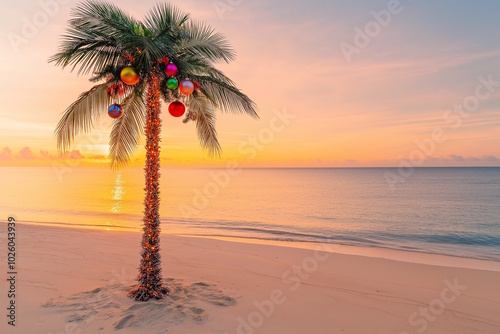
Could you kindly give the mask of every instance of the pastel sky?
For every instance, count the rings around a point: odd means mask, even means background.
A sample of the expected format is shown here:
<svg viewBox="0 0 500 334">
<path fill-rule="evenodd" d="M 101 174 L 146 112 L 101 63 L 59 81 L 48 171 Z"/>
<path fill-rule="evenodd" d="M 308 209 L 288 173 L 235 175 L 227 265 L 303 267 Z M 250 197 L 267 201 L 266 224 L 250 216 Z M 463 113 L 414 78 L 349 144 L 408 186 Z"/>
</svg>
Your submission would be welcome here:
<svg viewBox="0 0 500 334">
<path fill-rule="evenodd" d="M 223 0 L 217 1 L 186 0 L 172 2 L 196 19 L 204 20 L 227 36 L 238 53 L 237 61 L 219 66 L 258 104 L 260 120 L 233 114 L 218 114 L 219 139 L 224 151 L 222 159 L 211 159 L 200 149 L 194 126 L 163 113 L 162 146 L 163 166 L 222 166 L 229 161 L 236 161 L 247 167 L 278 166 L 302 167 L 357 166 L 399 166 L 404 159 L 412 159 L 424 166 L 463 165 L 500 166 L 500 83 L 500 39 L 500 1 L 430 0 L 373 1 L 361 0 L 272 0 Z M 82 160 L 87 164 L 106 163 L 108 136 L 111 126 L 110 119 L 105 114 L 93 134 L 78 137 L 71 153 L 62 156 L 57 153 L 53 131 L 64 109 L 92 84 L 87 79 L 47 63 L 48 57 L 54 53 L 76 0 L 21 0 L 4 4 L 0 24 L 4 45 L 0 58 L 0 67 L 5 79 L 0 84 L 0 165 L 50 164 L 63 159 Z M 112 1 L 140 20 L 156 1 Z M 142 165 L 144 151 L 139 148 L 132 164 Z M 36 32 L 26 30 L 26 21 L 39 23 Z M 380 23 L 375 23 L 374 13 L 389 13 L 392 9 L 391 17 L 379 14 Z M 25 38 L 21 43 L 11 43 L 14 35 Z M 276 113 L 293 115 L 284 122 Z"/>
</svg>

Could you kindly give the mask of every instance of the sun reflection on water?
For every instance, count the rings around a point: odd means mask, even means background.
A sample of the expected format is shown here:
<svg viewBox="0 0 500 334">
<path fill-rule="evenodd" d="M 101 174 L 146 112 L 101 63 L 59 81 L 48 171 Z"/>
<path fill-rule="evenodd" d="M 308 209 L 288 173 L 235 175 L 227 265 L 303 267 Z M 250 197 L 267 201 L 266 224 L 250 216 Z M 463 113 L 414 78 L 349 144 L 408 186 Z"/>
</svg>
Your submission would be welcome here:
<svg viewBox="0 0 500 334">
<path fill-rule="evenodd" d="M 121 172 L 118 172 L 115 178 L 114 186 L 111 192 L 112 194 L 112 205 L 109 211 L 113 214 L 117 214 L 121 213 L 123 196 L 125 195 L 124 183 Z M 112 230 L 113 227 L 116 226 L 116 222 L 114 221 L 107 221 L 106 224 L 107 225 L 106 230 Z"/>
</svg>

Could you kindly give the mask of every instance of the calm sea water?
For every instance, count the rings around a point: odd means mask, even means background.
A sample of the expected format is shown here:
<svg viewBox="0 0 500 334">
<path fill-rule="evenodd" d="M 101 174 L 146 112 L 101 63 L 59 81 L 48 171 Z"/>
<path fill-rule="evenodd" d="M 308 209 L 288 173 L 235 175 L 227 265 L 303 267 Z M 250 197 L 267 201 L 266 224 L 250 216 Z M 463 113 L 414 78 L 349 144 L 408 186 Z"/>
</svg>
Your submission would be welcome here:
<svg viewBox="0 0 500 334">
<path fill-rule="evenodd" d="M 161 180 L 161 211 L 163 232 L 187 235 L 222 236 L 268 240 L 283 240 L 293 242 L 326 242 L 352 245 L 382 247 L 462 256 L 500 261 L 500 168 L 421 168 L 392 191 L 383 176 L 386 171 L 398 172 L 390 169 L 243 169 L 236 175 L 230 175 L 224 170 L 192 169 L 163 169 Z M 128 168 L 119 172 L 104 168 L 80 168 L 72 169 L 61 175 L 61 170 L 34 167 L 30 168 L 0 168 L 0 208 L 4 216 L 15 215 L 20 222 L 47 223 L 113 230 L 117 229 L 140 230 L 143 205 L 143 173 L 141 168 Z"/>
</svg>

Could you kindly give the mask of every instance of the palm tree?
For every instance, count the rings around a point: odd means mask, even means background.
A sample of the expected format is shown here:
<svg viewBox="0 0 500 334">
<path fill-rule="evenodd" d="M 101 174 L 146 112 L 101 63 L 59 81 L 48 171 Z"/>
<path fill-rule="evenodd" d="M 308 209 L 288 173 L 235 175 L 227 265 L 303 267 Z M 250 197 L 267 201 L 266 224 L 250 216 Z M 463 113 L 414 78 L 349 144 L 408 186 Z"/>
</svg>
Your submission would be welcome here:
<svg viewBox="0 0 500 334">
<path fill-rule="evenodd" d="M 48 60 L 64 68 L 68 66 L 82 75 L 92 73 L 91 81 L 97 83 L 90 90 L 81 94 L 78 99 L 66 109 L 55 131 L 59 151 L 68 151 L 76 135 L 90 131 L 95 121 L 108 110 L 109 104 L 120 103 L 123 109 L 123 116 L 114 121 L 110 137 L 110 155 L 112 166 L 120 167 L 126 164 L 139 142 L 144 128 L 146 140 L 145 193 L 141 261 L 138 278 L 138 286 L 128 293 L 131 298 L 142 301 L 152 298 L 162 299 L 168 292 L 162 281 L 159 247 L 160 222 L 159 211 L 159 190 L 161 109 L 160 97 L 167 103 L 180 99 L 190 107 L 184 122 L 195 121 L 201 146 L 212 155 L 220 155 L 221 150 L 215 127 L 215 111 L 245 113 L 257 119 L 256 107 L 251 99 L 240 91 L 231 80 L 214 66 L 217 61 L 231 62 L 236 55 L 225 38 L 206 24 L 192 21 L 187 14 L 168 4 L 159 4 L 150 10 L 143 21 L 137 20 L 111 3 L 91 0 L 78 5 L 72 13 L 67 32 L 63 37 L 58 52 Z M 181 79 L 188 78 L 196 85 L 196 91 L 186 97 L 176 89 L 168 89 L 165 68 L 169 62 L 175 64 L 178 70 L 176 77 Z M 132 68 L 137 73 L 138 83 L 123 84 L 120 73 L 125 68 Z"/>
</svg>

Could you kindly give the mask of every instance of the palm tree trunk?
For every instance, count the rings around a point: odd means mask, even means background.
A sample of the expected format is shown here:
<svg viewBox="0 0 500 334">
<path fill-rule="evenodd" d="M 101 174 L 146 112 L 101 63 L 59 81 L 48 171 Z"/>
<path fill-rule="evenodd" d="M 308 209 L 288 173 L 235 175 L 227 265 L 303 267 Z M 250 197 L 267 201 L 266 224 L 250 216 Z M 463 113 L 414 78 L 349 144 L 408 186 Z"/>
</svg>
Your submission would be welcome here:
<svg viewBox="0 0 500 334">
<path fill-rule="evenodd" d="M 159 81 L 156 74 L 152 74 L 148 82 L 148 87 L 146 105 L 147 118 L 146 121 L 146 139 L 145 196 L 144 204 L 145 206 L 143 222 L 144 222 L 140 271 L 138 277 L 139 285 L 129 292 L 129 296 L 139 301 L 145 301 L 151 298 L 162 299 L 168 293 L 168 289 L 162 286 L 161 264 L 159 250 L 160 223 L 159 210 L 159 186 L 160 150 L 159 146 L 161 125 L 160 112 L 160 98 Z"/>
</svg>

